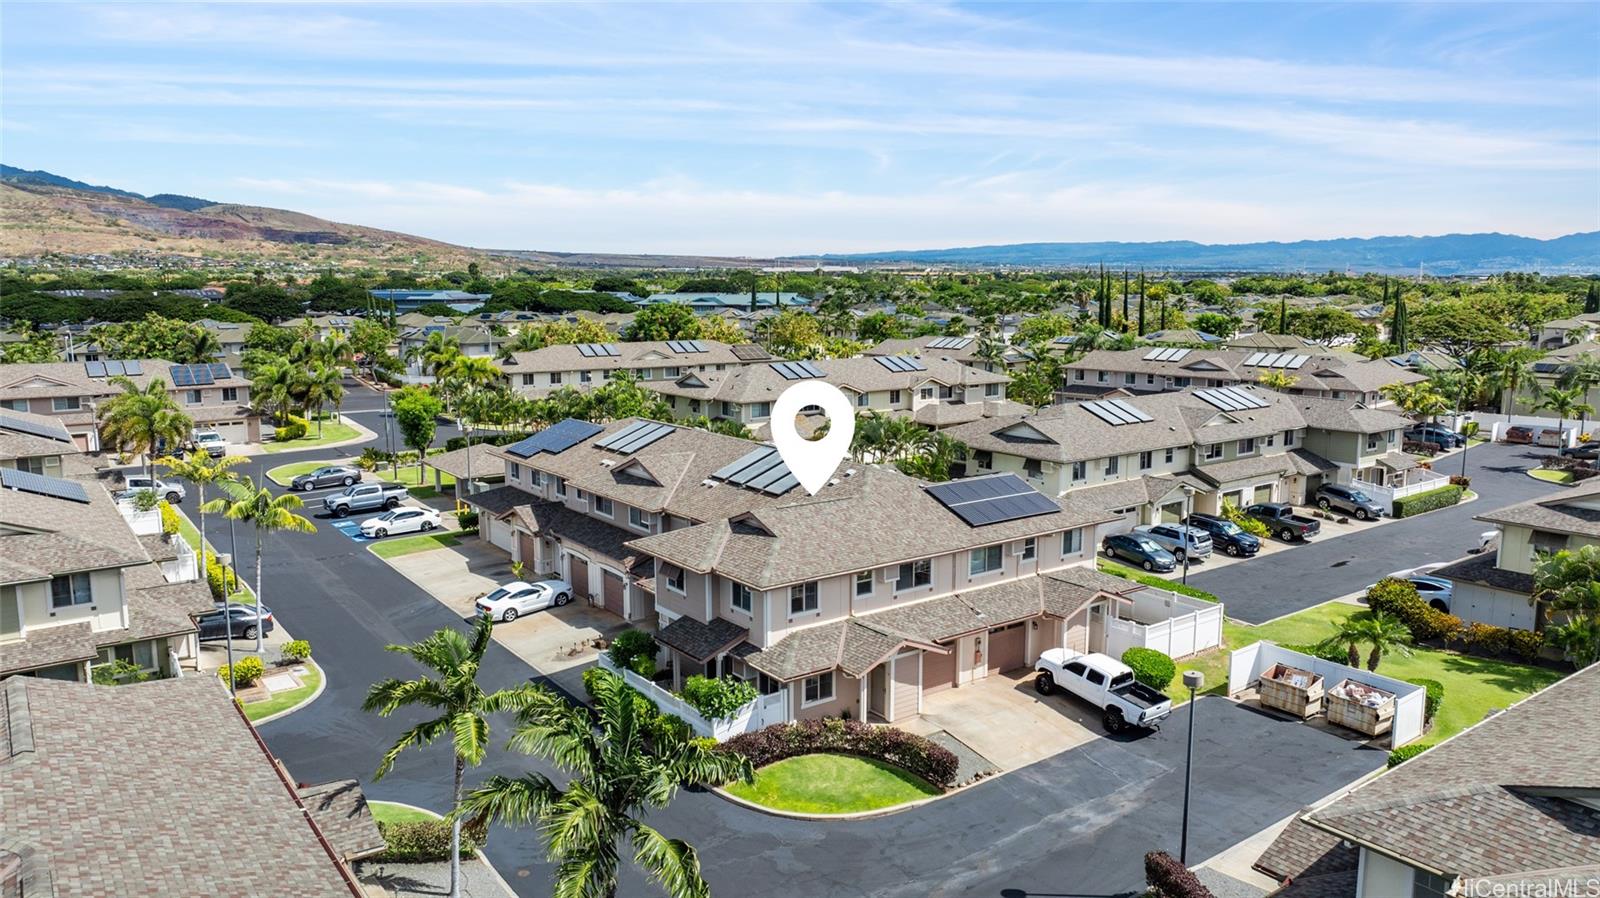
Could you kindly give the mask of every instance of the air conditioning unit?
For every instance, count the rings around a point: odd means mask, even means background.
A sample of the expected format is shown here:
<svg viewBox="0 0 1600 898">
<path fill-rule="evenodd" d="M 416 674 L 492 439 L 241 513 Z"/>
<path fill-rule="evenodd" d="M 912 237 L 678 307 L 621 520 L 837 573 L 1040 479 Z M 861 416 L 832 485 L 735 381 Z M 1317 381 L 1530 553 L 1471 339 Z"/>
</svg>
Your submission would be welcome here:
<svg viewBox="0 0 1600 898">
<path fill-rule="evenodd" d="M 888 583 L 895 582 L 898 578 L 898 567 L 888 567 L 879 570 L 879 577 L 881 582 Z"/>
<path fill-rule="evenodd" d="M 1057 463 L 1049 461 L 1043 461 L 1041 464 L 1041 471 L 1048 473 L 1054 473 L 1058 471 L 1059 467 Z"/>
</svg>

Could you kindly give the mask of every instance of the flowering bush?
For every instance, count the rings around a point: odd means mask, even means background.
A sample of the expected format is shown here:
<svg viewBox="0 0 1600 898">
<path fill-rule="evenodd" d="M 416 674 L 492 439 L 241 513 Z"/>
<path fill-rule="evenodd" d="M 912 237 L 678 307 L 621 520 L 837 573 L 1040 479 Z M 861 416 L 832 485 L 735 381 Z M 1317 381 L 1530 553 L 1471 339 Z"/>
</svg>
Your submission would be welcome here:
<svg viewBox="0 0 1600 898">
<path fill-rule="evenodd" d="M 252 655 L 246 655 L 234 663 L 231 668 L 227 664 L 218 669 L 218 677 L 226 682 L 232 677 L 232 684 L 235 688 L 251 686 L 264 674 L 264 664 L 259 657 Z"/>
<path fill-rule="evenodd" d="M 948 789 L 953 783 L 960 763 L 953 753 L 927 739 L 890 727 L 871 725 L 860 721 L 829 718 L 774 725 L 758 731 L 741 735 L 723 744 L 722 749 L 745 755 L 757 769 L 784 759 L 808 754 L 831 753 L 855 755 L 882 761 L 909 771 L 941 789 Z"/>
</svg>

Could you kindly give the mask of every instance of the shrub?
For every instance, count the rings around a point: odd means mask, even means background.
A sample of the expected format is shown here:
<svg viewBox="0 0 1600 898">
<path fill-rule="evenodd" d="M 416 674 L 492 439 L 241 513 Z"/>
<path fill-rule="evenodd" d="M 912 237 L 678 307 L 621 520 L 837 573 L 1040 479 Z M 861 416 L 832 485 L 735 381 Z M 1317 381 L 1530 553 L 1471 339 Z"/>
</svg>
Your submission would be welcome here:
<svg viewBox="0 0 1600 898">
<path fill-rule="evenodd" d="M 379 830 L 387 846 L 386 850 L 377 856 L 376 860 L 400 863 L 415 863 L 448 861 L 450 852 L 451 824 L 443 819 L 401 822 L 379 822 Z M 461 857 L 470 858 L 478 845 L 485 839 L 485 825 L 474 826 L 464 821 L 462 829 Z"/>
<path fill-rule="evenodd" d="M 1431 608 L 1410 582 L 1393 578 L 1385 578 L 1370 589 L 1366 597 L 1368 606 L 1373 612 L 1393 615 L 1405 623 L 1416 640 L 1442 639 L 1447 642 L 1453 641 L 1461 630 L 1460 618 Z"/>
<path fill-rule="evenodd" d="M 1327 661 L 1340 664 L 1348 664 L 1349 659 L 1347 650 L 1334 645 L 1314 644 L 1298 644 L 1282 646 L 1286 649 L 1308 655 Z"/>
<path fill-rule="evenodd" d="M 1452 485 L 1459 486 L 1464 489 L 1470 486 L 1471 479 L 1470 476 L 1458 475 L 1451 475 L 1448 482 Z"/>
<path fill-rule="evenodd" d="M 231 668 L 227 664 L 218 669 L 218 677 L 226 682 L 232 675 L 232 684 L 235 688 L 253 685 L 264 673 L 264 665 L 259 657 L 252 655 L 246 655 L 234 663 Z"/>
<path fill-rule="evenodd" d="M 959 763 L 954 753 L 929 740 L 892 727 L 874 725 L 855 720 L 830 718 L 774 725 L 755 732 L 743 734 L 723 744 L 721 749 L 745 755 L 757 769 L 790 757 L 819 753 L 835 753 L 855 755 L 882 761 L 909 771 L 941 789 L 947 789 L 953 784 Z"/>
<path fill-rule="evenodd" d="M 1165 852 L 1155 851 L 1145 855 L 1144 861 L 1146 881 L 1148 887 L 1147 898 L 1214 898 L 1214 894 L 1183 864 Z"/>
<path fill-rule="evenodd" d="M 163 499 L 159 502 L 158 507 L 160 512 L 161 528 L 164 536 L 171 537 L 179 533 L 181 529 L 181 523 L 177 510 Z"/>
<path fill-rule="evenodd" d="M 1136 680 L 1164 693 L 1172 682 L 1177 672 L 1175 662 L 1167 655 L 1157 650 L 1143 647 L 1131 647 L 1122 654 L 1121 661 L 1132 669 Z"/>
<path fill-rule="evenodd" d="M 1412 744 L 1394 750 L 1388 755 L 1387 767 L 1392 768 L 1426 750 L 1431 746 L 1426 745 Z"/>
<path fill-rule="evenodd" d="M 366 447 L 356 461 L 356 465 L 364 471 L 373 471 L 394 461 L 394 454 L 382 451 L 372 447 Z"/>
<path fill-rule="evenodd" d="M 236 571 L 224 569 L 217 559 L 216 553 L 207 551 L 205 555 L 207 582 L 214 600 L 222 600 L 239 591 L 239 583 L 238 576 Z"/>
<path fill-rule="evenodd" d="M 1509 648 L 1510 629 L 1473 621 L 1462 630 L 1462 640 L 1469 649 L 1483 654 L 1494 655 L 1503 654 Z"/>
<path fill-rule="evenodd" d="M 731 718 L 744 706 L 755 700 L 757 693 L 755 686 L 746 681 L 730 676 L 714 679 L 699 675 L 693 675 L 686 680 L 680 693 L 682 698 L 708 720 Z"/>
<path fill-rule="evenodd" d="M 618 634 L 608 650 L 609 657 L 619 669 L 633 669 L 632 663 L 635 656 L 646 655 L 653 659 L 658 652 L 658 647 L 653 637 L 647 632 L 631 628 Z"/>
<path fill-rule="evenodd" d="M 161 501 L 154 491 L 150 489 L 142 489 L 132 494 L 132 499 L 135 510 L 141 512 L 147 512 L 156 509 L 159 502 Z"/>
<path fill-rule="evenodd" d="M 1395 499 L 1393 503 L 1395 518 L 1403 518 L 1459 504 L 1465 489 L 1458 485 L 1451 485 L 1420 493 Z"/>
<path fill-rule="evenodd" d="M 1523 629 L 1510 629 L 1508 636 L 1508 647 L 1513 654 L 1522 660 L 1530 662 L 1537 660 L 1544 646 L 1544 637 L 1542 633 Z"/>
<path fill-rule="evenodd" d="M 1439 453 L 1440 447 L 1437 443 L 1409 440 L 1402 440 L 1402 447 L 1403 452 L 1426 457 L 1430 457 Z"/>
<path fill-rule="evenodd" d="M 1238 506 L 1231 502 L 1224 500 L 1221 507 L 1223 517 L 1238 526 L 1246 532 L 1259 538 L 1265 538 L 1270 536 L 1270 530 L 1266 524 L 1244 514 Z"/>
<path fill-rule="evenodd" d="M 1103 559 L 1097 562 L 1098 568 L 1102 572 L 1156 588 L 1178 593 L 1194 598 L 1213 603 L 1220 602 L 1216 594 L 1176 581 L 1169 581 L 1155 575 L 1146 573 Z"/>
<path fill-rule="evenodd" d="M 474 531 L 478 529 L 479 523 L 479 511 L 469 509 L 461 511 L 457 513 L 458 523 L 462 531 Z"/>
<path fill-rule="evenodd" d="M 133 662 L 117 659 L 105 664 L 97 664 L 93 666 L 91 673 L 92 682 L 97 685 L 110 686 L 147 681 L 154 678 L 155 674 L 146 671 Z"/>
<path fill-rule="evenodd" d="M 287 441 L 300 439 L 306 436 L 309 426 L 307 420 L 298 416 L 290 415 L 287 422 L 276 427 L 274 441 Z"/>
<path fill-rule="evenodd" d="M 1422 686 L 1426 689 L 1425 712 L 1425 720 L 1432 721 L 1442 704 L 1445 690 L 1442 683 L 1432 679 L 1418 678 L 1406 681 L 1416 685 Z"/>
<path fill-rule="evenodd" d="M 292 662 L 303 662 L 311 657 L 311 646 L 307 640 L 297 639 L 285 643 L 281 650 L 281 656 L 284 660 Z"/>
</svg>

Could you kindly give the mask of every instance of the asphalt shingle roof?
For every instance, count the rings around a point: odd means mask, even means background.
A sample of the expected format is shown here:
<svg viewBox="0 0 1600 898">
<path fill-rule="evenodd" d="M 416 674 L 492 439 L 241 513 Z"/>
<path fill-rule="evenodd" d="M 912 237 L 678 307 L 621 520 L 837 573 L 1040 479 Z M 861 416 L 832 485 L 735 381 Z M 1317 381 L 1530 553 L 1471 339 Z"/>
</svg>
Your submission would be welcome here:
<svg viewBox="0 0 1600 898">
<path fill-rule="evenodd" d="M 1476 519 L 1488 522 L 1591 537 L 1600 537 L 1600 477 L 1555 494 L 1477 515 Z"/>
</svg>

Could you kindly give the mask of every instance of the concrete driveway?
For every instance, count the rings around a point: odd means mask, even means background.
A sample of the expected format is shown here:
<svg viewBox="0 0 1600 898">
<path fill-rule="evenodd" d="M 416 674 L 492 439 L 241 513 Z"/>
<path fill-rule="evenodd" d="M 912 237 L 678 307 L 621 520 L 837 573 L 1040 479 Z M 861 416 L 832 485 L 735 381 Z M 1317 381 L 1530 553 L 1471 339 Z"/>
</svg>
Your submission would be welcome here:
<svg viewBox="0 0 1600 898">
<path fill-rule="evenodd" d="M 1033 671 L 1021 670 L 1003 674 L 995 673 L 983 680 L 924 697 L 922 715 L 896 724 L 899 728 L 924 736 L 944 730 L 1005 772 L 1024 767 L 1097 738 L 1100 730 L 1092 728 L 1059 697 L 1041 697 L 1032 689 Z"/>
</svg>

